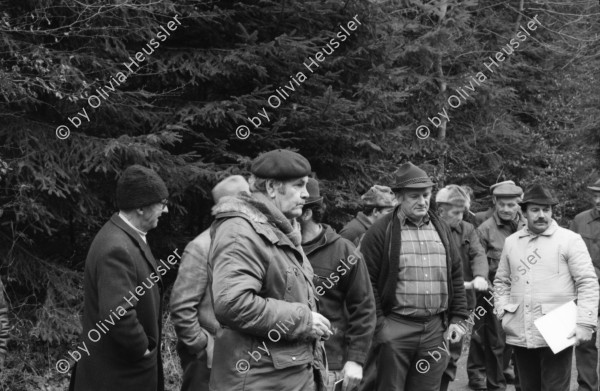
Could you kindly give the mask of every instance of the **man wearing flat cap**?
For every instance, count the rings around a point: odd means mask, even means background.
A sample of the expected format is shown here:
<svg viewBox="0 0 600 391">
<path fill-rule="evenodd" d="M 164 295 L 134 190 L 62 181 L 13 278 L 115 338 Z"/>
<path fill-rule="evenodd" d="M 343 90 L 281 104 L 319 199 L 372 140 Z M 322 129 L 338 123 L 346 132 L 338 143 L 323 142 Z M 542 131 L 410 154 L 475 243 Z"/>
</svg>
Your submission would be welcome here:
<svg viewBox="0 0 600 391">
<path fill-rule="evenodd" d="M 436 204 L 440 218 L 451 227 L 451 239 L 454 240 L 460 251 L 467 298 L 467 310 L 474 311 L 476 302 L 476 292 L 487 291 L 488 287 L 487 279 L 489 270 L 486 255 L 473 225 L 463 220 L 463 215 L 468 209 L 470 202 L 470 197 L 463 187 L 456 185 L 449 185 L 436 192 Z M 450 355 L 448 365 L 442 377 L 440 391 L 447 391 L 450 382 L 455 379 L 457 368 L 457 363 L 461 355 L 463 343 L 461 338 L 461 342 L 449 345 Z"/>
<path fill-rule="evenodd" d="M 507 344 L 513 345 L 522 391 L 570 390 L 570 383 L 573 348 L 569 347 L 554 354 L 533 322 L 558 307 L 575 299 L 576 305 L 576 326 L 569 337 L 574 337 L 576 345 L 590 340 L 596 328 L 599 297 L 598 281 L 593 265 L 585 244 L 580 235 L 559 226 L 552 217 L 554 207 L 558 202 L 547 188 L 536 183 L 526 191 L 521 206 L 527 220 L 527 226 L 506 239 L 494 282 L 495 312 L 502 322 Z"/>
<path fill-rule="evenodd" d="M 358 213 L 356 217 L 344 226 L 340 232 L 342 237 L 354 243 L 354 245 L 358 246 L 363 236 L 373 223 L 383 216 L 392 211 L 397 202 L 394 194 L 388 186 L 374 185 L 364 194 L 361 197 L 364 210 Z"/>
<path fill-rule="evenodd" d="M 593 208 L 578 214 L 571 223 L 570 228 L 573 231 L 581 235 L 585 243 L 590 254 L 595 271 L 600 282 L 600 178 L 586 188 L 590 191 L 590 197 L 593 204 Z M 599 386 L 598 377 L 598 350 L 596 344 L 596 334 L 594 333 L 590 341 L 582 343 L 575 348 L 576 362 L 578 377 L 579 391 L 597 391 Z"/>
<path fill-rule="evenodd" d="M 484 211 L 479 212 L 475 213 L 475 218 L 474 216 L 475 221 L 474 225 L 477 227 L 491 217 L 495 211 L 495 207 L 493 203 L 492 206 Z M 511 185 L 516 186 L 515 182 L 511 180 L 499 182 L 493 185 L 489 188 L 491 196 L 494 197 L 494 191 L 497 187 L 507 185 Z"/>
<path fill-rule="evenodd" d="M 469 349 L 469 355 L 467 365 L 467 372 L 469 379 L 469 386 L 475 390 L 505 390 L 509 381 L 514 381 L 515 375 L 510 363 L 512 351 L 505 343 L 505 336 L 500 323 L 490 310 L 484 316 L 476 317 Z M 525 226 L 526 222 L 521 212 L 519 205 L 523 192 L 521 187 L 515 185 L 513 181 L 505 181 L 492 186 L 492 199 L 494 206 L 494 214 L 477 228 L 477 232 L 487 256 L 489 268 L 488 280 L 493 282 L 504 244 L 506 238 Z M 493 295 L 488 292 L 478 294 L 477 305 L 489 309 L 493 302 Z"/>
<path fill-rule="evenodd" d="M 351 391 L 356 389 L 363 376 L 363 368 L 375 327 L 375 304 L 367 268 L 353 244 L 336 233 L 334 229 L 322 222 L 325 209 L 317 180 L 310 178 L 307 185 L 309 196 L 304 205 L 302 214 L 299 219 L 302 230 L 302 247 L 313 268 L 315 277 L 314 281 L 321 314 L 331 321 L 331 327 L 334 333 L 325 343 L 329 367 L 328 391 L 334 391 L 336 382 L 342 381 L 342 391 Z"/>
<path fill-rule="evenodd" d="M 361 247 L 369 272 L 376 304 L 377 324 L 373 343 L 379 345 L 376 387 L 378 391 L 410 390 L 431 391 L 439 389 L 442 375 L 446 367 L 448 358 L 447 353 L 438 351 L 438 346 L 459 342 L 465 331 L 458 323 L 465 320 L 468 316 L 462 272 L 461 254 L 451 237 L 450 227 L 435 214 L 429 211 L 433 183 L 424 171 L 410 162 L 400 166 L 396 173 L 396 183 L 393 189 L 400 203 L 392 212 L 373 224 L 364 236 Z"/>
<path fill-rule="evenodd" d="M 211 290 L 208 281 L 208 254 L 211 241 L 210 229 L 206 229 L 186 246 L 171 295 L 170 307 L 172 320 L 178 337 L 177 351 L 181 360 L 183 375 L 181 391 L 208 391 L 214 344 L 214 338 L 220 326 L 214 315 Z M 245 178 L 239 175 L 233 175 L 222 180 L 212 190 L 213 201 L 217 204 L 223 197 L 234 196 L 241 192 L 249 193 L 249 186 Z"/>
<path fill-rule="evenodd" d="M 167 270 L 158 265 L 146 241 L 146 233 L 157 226 L 159 217 L 168 210 L 166 205 L 168 194 L 165 184 L 155 171 L 140 165 L 133 165 L 126 169 L 117 182 L 116 199 L 119 212 L 114 214 L 94 238 L 86 259 L 84 274 L 84 307 L 82 319 L 83 332 L 81 345 L 87 350 L 77 364 L 75 373 L 74 391 L 106 391 L 121 390 L 144 391 L 162 391 L 164 387 L 160 348 L 162 327 L 161 310 L 161 299 L 163 288 L 161 277 Z"/>
<path fill-rule="evenodd" d="M 294 219 L 302 215 L 302 209 L 309 195 L 306 188 L 311 168 L 309 162 L 300 154 L 287 150 L 274 150 L 258 156 L 251 164 L 250 194 L 243 193 L 223 199 L 213 210 L 216 219 L 211 228 L 212 239 L 209 254 L 209 270 L 216 318 L 223 327 L 217 334 L 209 390 L 218 391 L 303 391 L 323 391 L 327 376 L 322 338 L 331 337 L 330 322 L 318 312 L 313 281 L 313 270 L 301 247 L 301 235 L 298 224 Z"/>
</svg>

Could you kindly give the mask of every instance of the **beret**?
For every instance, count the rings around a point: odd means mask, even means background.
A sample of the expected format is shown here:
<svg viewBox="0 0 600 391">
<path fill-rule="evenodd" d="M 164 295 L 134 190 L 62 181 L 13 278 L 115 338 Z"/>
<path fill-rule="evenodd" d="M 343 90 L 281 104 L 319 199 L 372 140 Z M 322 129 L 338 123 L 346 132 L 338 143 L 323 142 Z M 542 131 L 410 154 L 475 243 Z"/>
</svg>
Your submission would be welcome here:
<svg viewBox="0 0 600 391">
<path fill-rule="evenodd" d="M 311 172 L 311 168 L 310 164 L 306 158 L 299 154 L 289 150 L 277 149 L 262 154 L 255 158 L 251 165 L 251 173 L 257 177 L 261 178 L 284 179 L 298 178 L 308 176 Z"/>
<path fill-rule="evenodd" d="M 396 200 L 395 196 L 390 187 L 378 185 L 373 185 L 367 192 L 360 197 L 362 201 L 365 206 L 381 207 L 392 207 L 396 205 Z"/>
</svg>

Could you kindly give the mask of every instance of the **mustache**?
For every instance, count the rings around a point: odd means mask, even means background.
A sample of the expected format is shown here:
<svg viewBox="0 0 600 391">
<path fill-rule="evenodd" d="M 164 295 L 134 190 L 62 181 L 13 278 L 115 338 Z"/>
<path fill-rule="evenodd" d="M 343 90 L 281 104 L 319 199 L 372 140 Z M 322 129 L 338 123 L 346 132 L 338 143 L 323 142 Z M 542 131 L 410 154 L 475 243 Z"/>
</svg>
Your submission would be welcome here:
<svg viewBox="0 0 600 391">
<path fill-rule="evenodd" d="M 545 219 L 537 219 L 539 220 L 535 220 L 534 223 L 545 223 L 548 221 Z"/>
</svg>

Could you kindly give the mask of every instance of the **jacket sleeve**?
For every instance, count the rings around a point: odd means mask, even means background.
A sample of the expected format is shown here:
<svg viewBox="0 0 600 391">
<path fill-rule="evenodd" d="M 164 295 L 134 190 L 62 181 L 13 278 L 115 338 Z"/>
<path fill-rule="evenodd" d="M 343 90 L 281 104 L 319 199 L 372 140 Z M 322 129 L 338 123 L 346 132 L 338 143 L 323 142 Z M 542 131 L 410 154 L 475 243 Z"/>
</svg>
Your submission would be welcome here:
<svg viewBox="0 0 600 391">
<path fill-rule="evenodd" d="M 207 266 L 207 259 L 208 255 L 206 250 L 202 249 L 200 245 L 192 241 L 186 247 L 182 256 L 182 260 L 172 292 L 170 302 L 171 316 L 178 338 L 187 348 L 190 353 L 197 354 L 201 352 L 206 346 L 208 341 L 207 336 L 208 332 L 204 331 L 199 322 L 199 306 L 205 294 L 208 285 Z"/>
<path fill-rule="evenodd" d="M 8 306 L 4 294 L 4 288 L 2 283 L 0 280 L 0 356 L 7 356 L 7 346 L 9 335 Z"/>
<path fill-rule="evenodd" d="M 451 274 L 453 289 L 453 298 L 452 303 L 449 303 L 449 313 L 450 323 L 458 323 L 469 317 L 469 313 L 467 309 L 467 301 L 463 278 L 463 270 L 462 259 L 459 248 L 457 246 L 455 241 L 451 239 L 451 234 L 449 226 L 447 226 L 445 222 L 440 221 L 446 233 L 447 242 L 449 246 L 449 253 L 452 259 L 451 269 Z"/>
<path fill-rule="evenodd" d="M 284 323 L 289 330 L 282 334 L 282 338 L 289 340 L 308 339 L 312 328 L 312 314 L 308 305 L 267 297 L 261 297 L 259 293 L 265 281 L 267 273 L 265 262 L 275 262 L 266 251 L 263 238 L 259 236 L 244 218 L 229 218 L 220 224 L 214 232 L 209 258 L 209 265 L 212 275 L 212 289 L 215 315 L 219 322 L 232 329 L 264 338 L 269 337 L 268 333 L 277 323 L 292 319 L 294 324 Z"/>
<path fill-rule="evenodd" d="M 473 229 L 469 235 L 469 249 L 468 253 L 471 266 L 471 270 L 474 277 L 480 276 L 487 280 L 489 273 L 489 267 L 486 254 L 484 249 L 481 244 L 480 239 L 475 229 Z"/>
<path fill-rule="evenodd" d="M 511 287 L 511 272 L 507 248 L 511 245 L 507 238 L 501 255 L 497 271 L 493 282 L 494 306 L 497 314 L 502 314 L 504 306 L 509 303 Z"/>
<path fill-rule="evenodd" d="M 122 349 L 124 353 L 134 360 L 141 358 L 147 349 L 152 350 L 155 346 L 151 346 L 148 337 L 138 319 L 136 308 L 138 300 L 134 297 L 137 279 L 136 266 L 132 257 L 125 247 L 113 246 L 104 256 L 98 260 L 97 268 L 98 280 L 98 309 L 100 319 L 107 319 L 112 316 L 110 312 L 122 306 L 126 311 L 114 325 L 110 327 L 107 333 Z M 155 345 L 160 341 L 154 341 Z"/>
<path fill-rule="evenodd" d="M 348 314 L 347 328 L 345 338 L 347 342 L 347 361 L 353 361 L 361 365 L 365 363 L 375 328 L 376 321 L 375 310 L 375 304 L 371 285 L 367 268 L 364 262 L 361 258 L 356 256 L 357 252 L 350 254 L 356 248 L 348 243 L 348 250 L 346 256 L 347 262 L 353 258 L 357 261 L 349 274 L 341 278 L 345 278 L 344 285 L 346 288 L 345 304 Z"/>
<path fill-rule="evenodd" d="M 375 306 L 376 322 L 376 332 L 383 326 L 384 314 L 382 309 L 380 292 L 378 290 L 378 282 L 380 274 L 380 270 L 384 243 L 384 234 L 380 234 L 378 230 L 372 229 L 379 226 L 375 225 L 365 233 L 359 248 L 362 254 L 367 268 L 372 289 Z"/>
<path fill-rule="evenodd" d="M 579 234 L 575 234 L 573 238 L 569 243 L 567 253 L 569 270 L 575 283 L 577 294 L 577 324 L 591 326 L 595 329 L 597 324 L 599 295 L 599 289 L 598 282 L 591 259 L 586 246 L 583 240 Z"/>
</svg>

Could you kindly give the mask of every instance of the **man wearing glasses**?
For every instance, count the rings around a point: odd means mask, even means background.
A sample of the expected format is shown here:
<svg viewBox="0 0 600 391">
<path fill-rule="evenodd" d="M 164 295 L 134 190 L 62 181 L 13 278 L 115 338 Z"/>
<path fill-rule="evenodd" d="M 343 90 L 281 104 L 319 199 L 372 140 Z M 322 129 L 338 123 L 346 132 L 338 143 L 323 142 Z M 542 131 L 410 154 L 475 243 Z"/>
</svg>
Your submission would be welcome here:
<svg viewBox="0 0 600 391">
<path fill-rule="evenodd" d="M 78 362 L 72 379 L 75 391 L 126 390 L 162 391 L 164 387 L 160 350 L 161 332 L 161 297 L 163 290 L 161 277 L 167 270 L 158 265 L 147 243 L 146 233 L 157 226 L 160 216 L 169 211 L 166 205 L 168 194 L 167 186 L 155 171 L 139 165 L 134 165 L 127 168 L 118 180 L 116 192 L 116 202 L 119 210 L 101 229 L 93 240 L 85 263 L 84 280 L 84 309 L 82 319 L 83 332 L 80 346 L 82 358 Z"/>
</svg>

